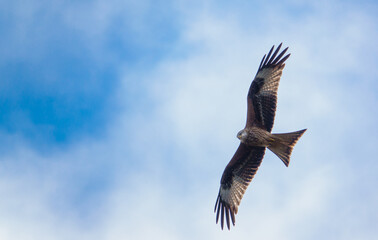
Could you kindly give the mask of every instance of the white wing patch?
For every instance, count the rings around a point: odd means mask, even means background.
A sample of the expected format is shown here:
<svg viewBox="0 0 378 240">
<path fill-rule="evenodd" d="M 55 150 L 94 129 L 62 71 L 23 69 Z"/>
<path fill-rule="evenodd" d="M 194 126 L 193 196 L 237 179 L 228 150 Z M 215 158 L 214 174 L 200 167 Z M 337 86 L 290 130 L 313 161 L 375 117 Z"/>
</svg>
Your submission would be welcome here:
<svg viewBox="0 0 378 240">
<path fill-rule="evenodd" d="M 221 187 L 220 196 L 223 201 L 224 202 L 228 204 L 229 206 L 235 213 L 236 214 L 238 210 L 238 205 L 239 207 L 242 198 L 248 186 L 243 179 L 237 176 L 233 176 L 231 187 L 227 189 L 222 186 Z"/>
<path fill-rule="evenodd" d="M 262 78 L 264 79 L 264 83 L 258 94 L 266 96 L 275 95 L 277 94 L 280 78 L 282 76 L 282 72 L 283 68 L 277 67 L 275 68 L 265 68 L 259 71 L 256 77 L 257 78 Z"/>
</svg>

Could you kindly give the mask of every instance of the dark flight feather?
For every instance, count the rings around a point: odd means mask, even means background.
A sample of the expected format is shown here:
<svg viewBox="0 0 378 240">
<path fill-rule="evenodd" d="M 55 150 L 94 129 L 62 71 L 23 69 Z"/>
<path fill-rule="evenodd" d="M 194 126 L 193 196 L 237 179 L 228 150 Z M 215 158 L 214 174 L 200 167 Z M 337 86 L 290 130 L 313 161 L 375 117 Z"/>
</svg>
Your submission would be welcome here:
<svg viewBox="0 0 378 240">
<path fill-rule="evenodd" d="M 274 45 L 269 52 L 267 57 L 264 62 L 259 68 L 257 73 L 250 87 L 248 94 L 248 104 L 247 121 L 246 126 L 249 127 L 253 125 L 256 125 L 263 128 L 269 132 L 271 132 L 274 123 L 277 101 L 277 92 L 280 78 L 284 67 L 284 63 L 291 54 L 284 55 L 288 48 L 286 48 L 276 57 L 282 44 L 282 42 L 270 58 L 270 56 L 274 48 Z"/>
<path fill-rule="evenodd" d="M 235 225 L 235 214 L 237 213 L 240 202 L 250 182 L 251 182 L 261 163 L 265 152 L 266 147 L 252 147 L 241 143 L 233 157 L 223 173 L 221 181 L 221 186 L 214 209 L 216 212 L 216 220 L 217 224 L 220 216 L 221 226 L 223 230 L 224 222 L 225 216 L 228 229 L 230 229 L 230 217 L 233 225 Z"/>
</svg>

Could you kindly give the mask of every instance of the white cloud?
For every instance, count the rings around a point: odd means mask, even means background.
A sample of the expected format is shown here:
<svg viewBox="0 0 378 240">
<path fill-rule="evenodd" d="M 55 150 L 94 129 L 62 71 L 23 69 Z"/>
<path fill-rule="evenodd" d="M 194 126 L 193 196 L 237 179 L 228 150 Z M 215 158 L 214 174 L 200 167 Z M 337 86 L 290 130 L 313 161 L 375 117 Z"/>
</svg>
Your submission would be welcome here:
<svg viewBox="0 0 378 240">
<path fill-rule="evenodd" d="M 0 235 L 2 239 L 145 239 L 149 238 L 170 239 L 217 239 L 253 237 L 257 239 L 315 239 L 326 236 L 330 230 L 333 239 L 363 238 L 372 240 L 377 233 L 368 226 L 378 217 L 374 201 L 364 201 L 371 207 L 370 212 L 359 206 L 360 197 L 355 197 L 351 194 L 356 188 L 347 186 L 355 180 L 360 180 L 360 190 L 376 200 L 376 194 L 368 192 L 375 177 L 376 163 L 372 162 L 366 180 L 353 171 L 359 150 L 345 147 L 361 147 L 361 143 L 351 144 L 357 138 L 376 143 L 376 137 L 367 131 L 360 132 L 350 128 L 369 126 L 376 131 L 373 123 L 377 116 L 375 108 L 377 98 L 374 92 L 377 85 L 373 83 L 375 70 L 369 71 L 370 65 L 357 60 L 368 54 L 369 59 L 377 59 L 376 52 L 370 53 L 369 39 L 375 39 L 377 34 L 366 25 L 375 26 L 372 15 L 364 16 L 364 10 L 347 8 L 344 16 L 338 16 L 331 4 L 323 10 L 319 7 L 302 22 L 283 10 L 273 10 L 272 16 L 280 14 L 278 20 L 270 16 L 269 21 L 281 22 L 266 31 L 244 30 L 245 23 L 235 14 L 225 15 L 209 10 L 203 12 L 192 9 L 183 13 L 185 25 L 176 49 L 177 53 L 187 47 L 193 49 L 184 57 L 167 57 L 153 69 L 125 74 L 124 86 L 118 94 L 120 101 L 128 97 L 123 94 L 130 85 L 130 77 L 138 77 L 149 86 L 140 93 L 148 95 L 153 107 L 144 109 L 132 116 L 126 111 L 121 118 L 114 121 L 114 127 L 105 138 L 97 141 L 86 140 L 76 146 L 48 157 L 41 156 L 24 146 L 17 149 L 18 154 L 10 155 L 1 164 L 3 169 L 12 171 L 3 174 L 0 188 L 1 196 L 8 196 L 0 201 Z M 222 171 L 238 145 L 235 133 L 244 126 L 247 90 L 262 56 L 272 44 L 277 44 L 281 41 L 290 46 L 292 55 L 286 65 L 279 92 L 278 109 L 274 132 L 290 131 L 308 127 L 308 131 L 295 148 L 291 166 L 287 169 L 272 153 L 267 153 L 261 167 L 243 199 L 236 221 L 237 226 L 229 232 L 220 230 L 212 212 Z M 68 190 L 60 185 L 66 184 L 74 188 L 79 175 L 89 176 L 107 163 L 116 166 L 111 190 L 101 202 L 96 217 L 90 219 L 87 228 L 77 213 L 63 213 L 49 204 L 57 197 L 56 189 Z M 373 158 L 375 149 L 374 144 L 365 146 L 364 156 Z M 355 226 L 357 220 L 344 220 L 356 216 L 362 224 L 349 236 L 349 229 Z M 265 26 L 264 21 L 248 16 L 260 30 Z M 367 79 L 358 84 L 347 76 L 361 76 Z M 368 116 L 371 111 L 375 114 L 361 124 L 362 116 Z M 359 169 L 364 169 L 366 163 L 359 159 Z M 346 25 L 342 20 L 345 15 L 351 18 Z M 72 182 L 64 177 L 72 177 Z M 149 106 L 148 102 L 140 106 Z"/>
</svg>

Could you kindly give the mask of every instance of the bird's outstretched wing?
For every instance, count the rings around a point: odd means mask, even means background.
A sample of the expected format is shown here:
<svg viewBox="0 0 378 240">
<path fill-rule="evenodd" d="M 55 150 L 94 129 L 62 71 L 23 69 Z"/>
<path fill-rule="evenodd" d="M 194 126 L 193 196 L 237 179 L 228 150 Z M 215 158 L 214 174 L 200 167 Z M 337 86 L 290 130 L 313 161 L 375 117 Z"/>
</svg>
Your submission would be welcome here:
<svg viewBox="0 0 378 240">
<path fill-rule="evenodd" d="M 291 54 L 284 55 L 288 48 L 285 48 L 280 54 L 279 51 L 283 43 L 281 43 L 273 53 L 274 45 L 271 49 L 268 54 L 264 56 L 261 62 L 256 75 L 249 89 L 247 100 L 248 100 L 247 120 L 246 127 L 256 125 L 270 132 L 271 132 L 273 126 L 277 102 L 277 92 L 281 75 L 285 65 L 285 62 Z"/>
<path fill-rule="evenodd" d="M 217 224 L 220 216 L 221 226 L 223 230 L 224 222 L 224 216 L 225 218 L 228 229 L 230 229 L 230 218 L 234 226 L 235 224 L 235 214 L 237 213 L 240 202 L 249 184 L 253 178 L 261 163 L 265 152 L 265 147 L 254 147 L 248 146 L 241 142 L 232 159 L 226 167 L 222 175 L 221 184 L 214 210 L 216 213 L 216 220 Z"/>
</svg>

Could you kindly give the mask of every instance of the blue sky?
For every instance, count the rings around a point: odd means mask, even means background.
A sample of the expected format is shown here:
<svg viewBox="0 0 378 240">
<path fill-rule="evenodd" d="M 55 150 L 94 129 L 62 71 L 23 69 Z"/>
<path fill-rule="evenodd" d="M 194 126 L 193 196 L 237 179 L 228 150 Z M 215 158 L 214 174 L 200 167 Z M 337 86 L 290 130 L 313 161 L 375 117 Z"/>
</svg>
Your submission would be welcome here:
<svg viewBox="0 0 378 240">
<path fill-rule="evenodd" d="M 186 239 L 203 238 L 210 239 L 249 238 L 254 235 L 256 239 L 374 239 L 378 233 L 375 226 L 378 221 L 377 163 L 378 77 L 378 51 L 375 43 L 378 36 L 378 4 L 373 1 L 278 1 L 274 2 L 228 1 L 83 1 L 16 1 L 0 1 L 0 152 L 0 239 L 150 239 Z M 245 124 L 247 91 L 262 57 L 272 45 L 282 42 L 291 51 L 280 85 L 274 133 L 309 128 L 294 150 L 290 167 L 286 169 L 278 158 L 268 151 L 261 167 L 243 199 L 236 220 L 236 227 L 229 231 L 221 231 L 215 220 L 213 210 L 222 172 L 238 145 L 236 134 Z"/>
</svg>

